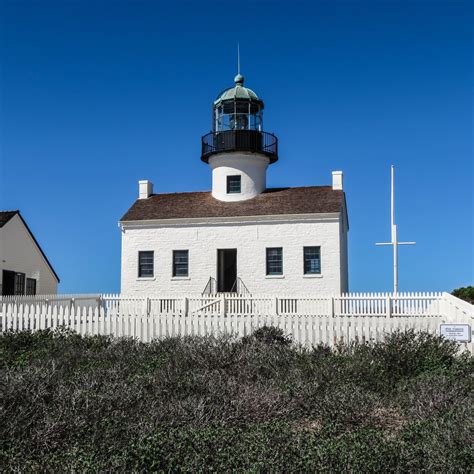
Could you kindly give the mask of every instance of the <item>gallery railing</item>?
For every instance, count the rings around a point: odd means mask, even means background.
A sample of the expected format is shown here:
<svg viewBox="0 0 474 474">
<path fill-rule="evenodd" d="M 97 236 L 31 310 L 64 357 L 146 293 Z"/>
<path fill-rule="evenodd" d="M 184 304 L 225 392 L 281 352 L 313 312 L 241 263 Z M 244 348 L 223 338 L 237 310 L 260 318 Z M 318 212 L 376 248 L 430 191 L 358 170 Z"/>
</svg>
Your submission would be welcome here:
<svg viewBox="0 0 474 474">
<path fill-rule="evenodd" d="M 225 131 L 212 132 L 202 137 L 202 149 L 201 160 L 208 162 L 209 157 L 214 154 L 223 152 L 238 151 L 260 153 L 269 157 L 271 163 L 278 160 L 278 140 L 276 136 L 270 133 L 251 130 L 229 130 Z"/>
</svg>

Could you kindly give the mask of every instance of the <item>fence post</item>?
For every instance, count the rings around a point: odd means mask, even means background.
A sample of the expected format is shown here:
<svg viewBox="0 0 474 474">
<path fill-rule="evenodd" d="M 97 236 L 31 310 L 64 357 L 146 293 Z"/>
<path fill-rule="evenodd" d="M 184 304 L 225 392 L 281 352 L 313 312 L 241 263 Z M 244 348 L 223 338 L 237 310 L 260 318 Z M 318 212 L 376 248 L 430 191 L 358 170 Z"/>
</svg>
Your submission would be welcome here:
<svg viewBox="0 0 474 474">
<path fill-rule="evenodd" d="M 386 300 L 386 316 L 387 318 L 391 318 L 391 300 L 390 295 L 387 295 Z"/>
<path fill-rule="evenodd" d="M 225 306 L 226 302 L 225 297 L 226 296 L 222 295 L 220 301 L 220 310 L 221 316 L 225 317 L 226 313 L 226 309 Z"/>
<path fill-rule="evenodd" d="M 275 297 L 275 315 L 279 316 L 278 315 L 279 311 L 278 310 L 278 304 L 279 302 L 278 297 Z"/>
<path fill-rule="evenodd" d="M 0 305 L 1 315 L 2 316 L 1 321 L 2 321 L 1 326 L 1 332 L 5 332 L 6 331 L 7 319 L 7 304 L 2 302 Z"/>
<path fill-rule="evenodd" d="M 188 316 L 189 310 L 189 298 L 185 297 L 184 300 L 184 316 Z"/>
<path fill-rule="evenodd" d="M 333 317 L 335 316 L 335 300 L 334 296 L 331 296 L 330 303 L 330 316 Z"/>
<path fill-rule="evenodd" d="M 150 298 L 148 297 L 146 297 L 145 302 L 145 312 L 146 316 L 149 316 L 150 312 Z"/>
</svg>

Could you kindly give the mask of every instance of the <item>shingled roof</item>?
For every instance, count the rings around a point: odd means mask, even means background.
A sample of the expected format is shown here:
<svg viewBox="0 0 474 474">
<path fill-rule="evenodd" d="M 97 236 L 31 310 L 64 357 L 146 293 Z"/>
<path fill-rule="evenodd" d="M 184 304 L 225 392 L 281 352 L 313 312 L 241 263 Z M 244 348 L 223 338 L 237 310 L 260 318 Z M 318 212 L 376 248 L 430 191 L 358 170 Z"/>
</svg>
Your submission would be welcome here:
<svg viewBox="0 0 474 474">
<path fill-rule="evenodd" d="M 122 218 L 120 222 L 145 220 L 191 218 L 207 218 L 301 214 L 337 213 L 342 211 L 344 204 L 344 192 L 339 190 L 333 190 L 331 186 L 316 186 L 312 187 L 271 188 L 249 200 L 233 202 L 224 202 L 213 198 L 211 192 L 194 192 L 151 195 L 148 199 L 138 199 Z"/>
</svg>

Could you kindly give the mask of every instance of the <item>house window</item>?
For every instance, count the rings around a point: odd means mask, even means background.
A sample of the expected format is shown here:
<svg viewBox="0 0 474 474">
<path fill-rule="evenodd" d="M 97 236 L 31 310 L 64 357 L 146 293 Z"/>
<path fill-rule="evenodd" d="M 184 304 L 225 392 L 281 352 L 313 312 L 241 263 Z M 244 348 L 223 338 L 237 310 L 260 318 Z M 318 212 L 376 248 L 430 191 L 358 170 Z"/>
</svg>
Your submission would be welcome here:
<svg viewBox="0 0 474 474">
<path fill-rule="evenodd" d="M 318 274 L 322 273 L 321 272 L 321 254 L 319 245 L 314 247 L 304 247 L 304 275 Z"/>
<path fill-rule="evenodd" d="M 26 295 L 36 295 L 36 279 L 31 278 L 27 278 L 26 281 Z"/>
<path fill-rule="evenodd" d="M 282 275 L 283 273 L 282 250 L 282 248 L 266 248 L 266 275 Z"/>
<path fill-rule="evenodd" d="M 189 271 L 188 267 L 189 267 L 189 250 L 173 250 L 173 277 L 187 277 Z"/>
<path fill-rule="evenodd" d="M 17 295 L 24 295 L 25 293 L 25 274 L 23 273 L 15 273 L 14 282 L 14 294 Z"/>
<path fill-rule="evenodd" d="M 228 194 L 235 193 L 241 193 L 241 176 L 239 175 L 235 175 L 231 176 L 227 176 L 227 192 Z"/>
<path fill-rule="evenodd" d="M 139 255 L 138 274 L 139 277 L 154 277 L 154 251 L 139 251 Z"/>
</svg>

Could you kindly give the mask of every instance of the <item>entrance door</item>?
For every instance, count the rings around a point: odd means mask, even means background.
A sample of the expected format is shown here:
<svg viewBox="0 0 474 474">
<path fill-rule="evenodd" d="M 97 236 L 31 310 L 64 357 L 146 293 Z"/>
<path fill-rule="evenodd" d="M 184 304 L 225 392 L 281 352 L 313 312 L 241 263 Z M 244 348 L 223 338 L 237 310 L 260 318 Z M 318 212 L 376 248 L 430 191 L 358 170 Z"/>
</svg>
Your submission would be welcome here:
<svg viewBox="0 0 474 474">
<path fill-rule="evenodd" d="M 2 282 L 2 294 L 5 295 L 14 295 L 15 293 L 15 272 L 6 270 L 3 270 Z"/>
<path fill-rule="evenodd" d="M 237 249 L 219 249 L 217 257 L 217 280 L 218 292 L 226 292 L 237 291 L 234 287 L 237 276 Z"/>
</svg>

